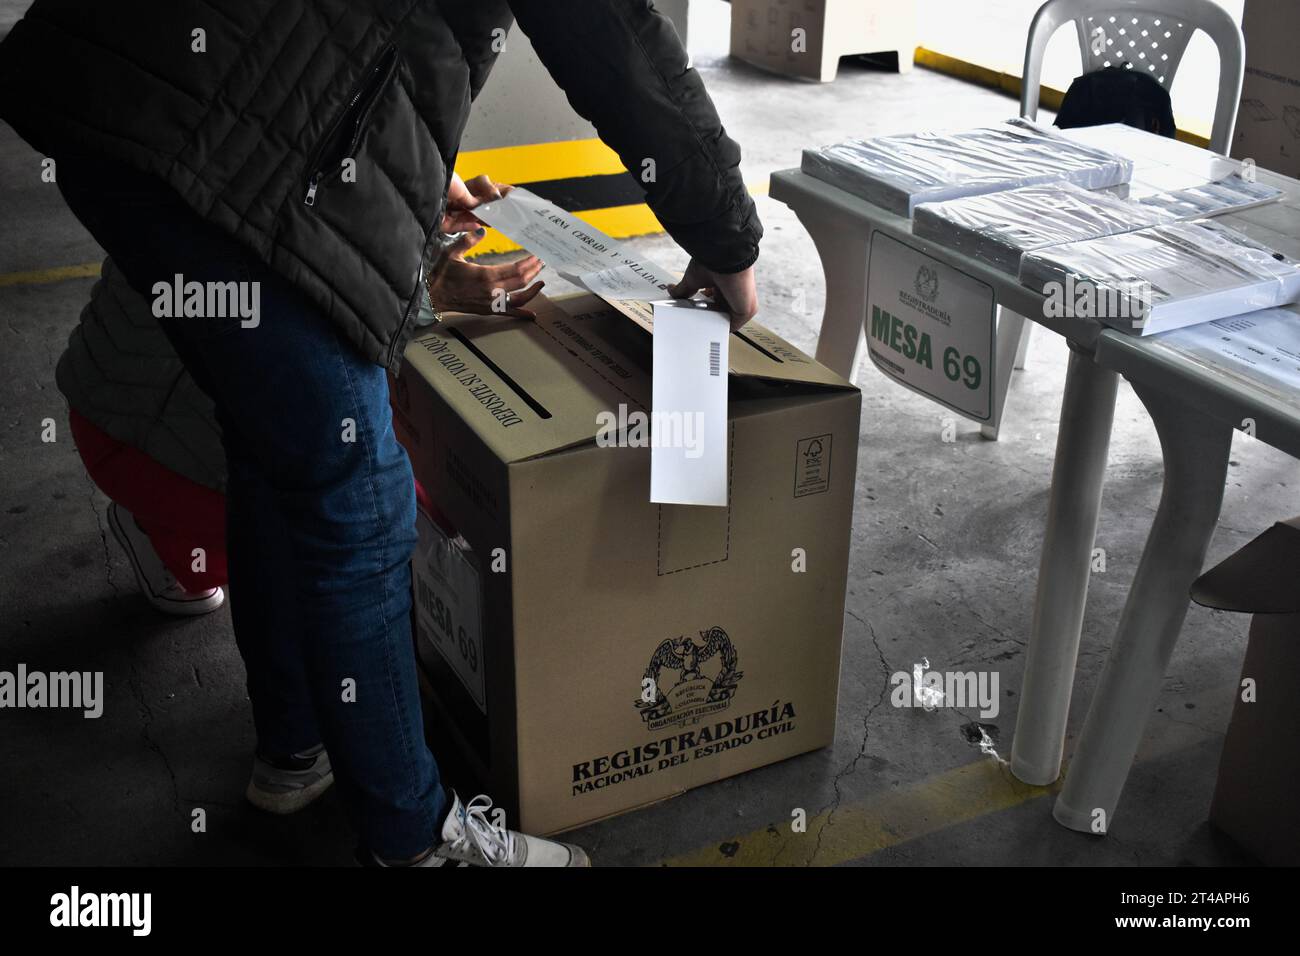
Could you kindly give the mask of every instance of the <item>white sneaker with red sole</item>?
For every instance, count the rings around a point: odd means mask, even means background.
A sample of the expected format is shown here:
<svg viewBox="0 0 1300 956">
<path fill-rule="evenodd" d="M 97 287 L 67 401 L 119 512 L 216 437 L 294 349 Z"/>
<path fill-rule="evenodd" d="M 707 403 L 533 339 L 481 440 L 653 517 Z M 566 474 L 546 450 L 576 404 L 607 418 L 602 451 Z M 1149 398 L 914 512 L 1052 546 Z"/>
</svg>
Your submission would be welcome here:
<svg viewBox="0 0 1300 956">
<path fill-rule="evenodd" d="M 216 610 L 223 604 L 225 596 L 223 589 L 218 587 L 199 592 L 187 592 L 162 563 L 147 535 L 139 527 L 131 513 L 114 502 L 109 505 L 107 514 L 109 526 L 115 538 L 127 554 L 141 590 L 151 605 L 163 613 L 179 616 L 200 616 Z"/>
</svg>

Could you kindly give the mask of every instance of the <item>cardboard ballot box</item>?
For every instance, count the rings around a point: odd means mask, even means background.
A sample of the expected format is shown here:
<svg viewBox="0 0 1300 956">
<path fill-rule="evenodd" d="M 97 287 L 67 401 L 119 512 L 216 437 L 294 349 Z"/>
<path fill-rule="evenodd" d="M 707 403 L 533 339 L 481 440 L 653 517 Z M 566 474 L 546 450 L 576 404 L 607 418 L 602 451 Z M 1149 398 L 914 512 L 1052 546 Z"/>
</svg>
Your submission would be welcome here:
<svg viewBox="0 0 1300 956">
<path fill-rule="evenodd" d="M 754 322 L 732 337 L 729 385 L 729 503 L 726 508 L 651 505 L 649 429 L 651 337 L 591 295 L 552 301 L 536 299 L 537 322 L 454 315 L 411 342 L 393 391 L 394 424 L 435 507 L 420 517 L 421 540 L 414 564 L 418 655 L 437 713 L 514 825 L 539 834 L 562 830 L 664 799 L 705 783 L 827 745 L 833 740 L 861 396 L 850 384 Z"/>
</svg>

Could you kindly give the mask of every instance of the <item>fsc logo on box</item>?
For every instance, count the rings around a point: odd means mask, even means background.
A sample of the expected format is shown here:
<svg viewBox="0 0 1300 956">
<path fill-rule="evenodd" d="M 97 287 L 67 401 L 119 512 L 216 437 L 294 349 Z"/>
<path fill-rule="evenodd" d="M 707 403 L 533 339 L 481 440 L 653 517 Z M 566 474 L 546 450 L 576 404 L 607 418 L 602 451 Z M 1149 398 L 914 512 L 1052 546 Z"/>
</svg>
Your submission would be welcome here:
<svg viewBox="0 0 1300 956">
<path fill-rule="evenodd" d="M 828 434 L 798 440 L 795 468 L 794 497 L 798 497 L 826 492 L 829 488 L 832 435 Z"/>
</svg>

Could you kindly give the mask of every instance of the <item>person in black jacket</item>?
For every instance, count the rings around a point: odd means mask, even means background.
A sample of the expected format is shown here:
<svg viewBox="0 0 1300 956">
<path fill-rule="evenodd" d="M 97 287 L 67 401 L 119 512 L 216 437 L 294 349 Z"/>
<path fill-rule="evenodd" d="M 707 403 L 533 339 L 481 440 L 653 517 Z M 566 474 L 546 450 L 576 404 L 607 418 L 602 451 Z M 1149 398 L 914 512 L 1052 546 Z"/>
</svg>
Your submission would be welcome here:
<svg viewBox="0 0 1300 956">
<path fill-rule="evenodd" d="M 584 865 L 581 849 L 516 833 L 494 823 L 485 797 L 465 803 L 445 790 L 424 741 L 409 621 L 415 514 L 411 465 L 391 429 L 385 367 L 397 368 L 419 304 L 425 257 L 444 215 L 464 218 L 495 192 L 490 183 L 452 186 L 451 172 L 471 101 L 482 86 L 514 16 L 573 105 L 632 170 L 655 169 L 645 183 L 647 203 L 692 260 L 674 296 L 710 290 L 744 323 L 758 311 L 753 271 L 762 230 L 738 171 L 739 156 L 669 22 L 644 0 L 45 0 L 37 0 L 0 46 L 0 115 L 40 152 L 70 207 L 114 260 L 133 289 L 154 299 L 155 313 L 195 381 L 214 400 L 228 465 L 228 540 L 233 623 L 245 666 L 259 744 L 247 796 L 261 808 L 288 813 L 308 804 L 336 780 L 368 855 L 385 865 Z M 181 282 L 240 291 L 237 308 L 185 307 L 168 291 Z M 293 606 L 301 628 L 273 627 Z"/>
</svg>

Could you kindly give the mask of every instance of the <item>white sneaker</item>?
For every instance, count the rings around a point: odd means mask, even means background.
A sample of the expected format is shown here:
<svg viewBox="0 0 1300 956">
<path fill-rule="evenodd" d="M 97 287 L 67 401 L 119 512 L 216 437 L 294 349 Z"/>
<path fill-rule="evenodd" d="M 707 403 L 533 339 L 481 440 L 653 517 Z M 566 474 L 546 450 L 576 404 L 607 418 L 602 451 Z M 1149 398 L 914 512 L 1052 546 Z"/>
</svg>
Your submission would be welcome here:
<svg viewBox="0 0 1300 956">
<path fill-rule="evenodd" d="M 328 755 L 323 745 L 317 746 L 274 763 L 255 753 L 253 771 L 246 792 L 246 797 L 255 807 L 274 814 L 285 815 L 294 813 L 304 808 L 321 796 L 333 783 L 332 769 Z"/>
<path fill-rule="evenodd" d="M 223 589 L 219 587 L 199 592 L 187 592 L 165 567 L 153 547 L 148 537 L 139 527 L 130 513 L 113 502 L 108 507 L 108 523 L 116 539 L 128 556 L 140 588 L 148 602 L 163 613 L 180 616 L 196 616 L 206 614 L 219 608 L 223 604 L 225 595 Z"/>
<path fill-rule="evenodd" d="M 367 857 L 358 857 L 359 865 L 367 867 L 390 868 L 462 868 L 468 866 L 463 862 L 444 858 L 439 856 L 434 852 L 430 851 L 427 855 L 415 863 L 399 864 L 388 863 L 371 851 Z"/>
<path fill-rule="evenodd" d="M 441 831 L 442 844 L 434 851 L 439 857 L 476 866 L 501 867 L 590 867 L 589 858 L 581 848 L 568 844 L 527 835 L 494 824 L 488 817 L 493 802 L 485 795 L 477 796 L 466 806 L 453 791 L 452 804 Z"/>
</svg>

